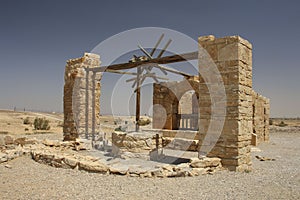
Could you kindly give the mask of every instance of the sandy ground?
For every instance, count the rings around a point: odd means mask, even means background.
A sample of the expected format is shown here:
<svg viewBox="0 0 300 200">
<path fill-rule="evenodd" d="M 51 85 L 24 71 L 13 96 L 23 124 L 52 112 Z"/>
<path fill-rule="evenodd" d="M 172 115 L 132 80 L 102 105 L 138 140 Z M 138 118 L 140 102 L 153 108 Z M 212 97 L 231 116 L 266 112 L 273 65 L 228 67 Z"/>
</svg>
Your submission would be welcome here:
<svg viewBox="0 0 300 200">
<path fill-rule="evenodd" d="M 17 112 L 6 110 L 0 110 L 0 134 L 21 135 L 35 135 L 41 133 L 62 133 L 63 131 L 62 124 L 63 126 L 63 114 L 57 113 L 45 113 L 23 112 Z M 116 128 L 120 126 L 124 126 L 124 127 L 128 126 L 129 128 L 134 129 L 135 125 L 134 126 L 135 117 L 129 116 L 101 116 L 100 119 L 101 129 L 103 132 L 110 133 Z M 31 123 L 33 123 L 36 117 L 48 119 L 50 123 L 50 130 L 44 131 L 39 130 L 39 131 L 34 130 L 34 126 L 31 124 L 24 124 L 24 119 L 28 117 Z M 142 129 L 151 129 L 151 125 L 141 126 Z M 141 119 L 147 119 L 150 117 L 142 116 Z M 124 122 L 128 122 L 127 126 Z"/>
<path fill-rule="evenodd" d="M 270 121 L 272 121 L 273 125 L 276 125 L 274 126 L 281 124 L 279 123 L 283 122 L 289 126 L 289 127 L 293 126 L 296 127 L 294 126 L 300 127 L 300 118 L 271 118 Z"/>
<path fill-rule="evenodd" d="M 62 131 L 63 114 L 45 113 L 23 112 L 16 112 L 10 111 L 0 110 L 0 134 L 10 134 L 12 135 L 23 134 L 27 135 L 39 133 L 61 133 Z M 50 128 L 50 130 L 44 131 L 38 131 L 34 130 L 34 126 L 31 124 L 25 124 L 23 123 L 25 118 L 26 118 L 28 117 L 30 122 L 33 123 L 35 118 L 37 117 L 42 118 L 49 120 Z"/>
<path fill-rule="evenodd" d="M 272 131 L 271 134 L 270 142 L 262 144 L 252 152 L 253 171 L 249 173 L 240 173 L 224 171 L 211 175 L 205 175 L 196 177 L 176 178 L 140 178 L 123 176 L 103 175 L 83 172 L 83 171 L 59 169 L 37 163 L 28 157 L 22 157 L 9 162 L 0 164 L 0 199 L 256 199 L 300 199 L 300 126 L 299 120 L 284 120 L 290 126 L 284 127 L 271 126 Z M 6 132 L 10 134 L 26 135 L 26 137 L 35 137 L 38 139 L 62 139 L 62 128 L 58 125 L 62 119 L 62 115 L 57 114 L 25 113 L 20 113 L 5 111 L 0 111 L 0 131 L 2 134 Z M 51 126 L 50 133 L 39 134 L 31 129 L 25 132 L 24 129 L 31 125 L 23 125 L 23 119 L 28 116 L 33 119 L 37 116 L 43 116 L 50 120 Z M 114 120 L 111 116 L 101 116 L 101 123 L 106 127 L 105 131 L 110 131 L 115 127 Z M 254 157 L 257 155 L 275 159 L 275 161 L 260 161 Z M 275 123 L 280 123 L 283 119 L 274 120 Z"/>
<path fill-rule="evenodd" d="M 253 171 L 249 173 L 240 173 L 224 171 L 211 175 L 205 175 L 196 177 L 176 178 L 142 178 L 96 174 L 73 170 L 59 169 L 36 163 L 28 157 L 22 157 L 6 163 L 0 164 L 0 199 L 257 199 L 300 199 L 300 131 L 296 132 L 273 132 L 269 143 L 261 144 L 256 151 L 252 151 L 253 161 Z M 275 161 L 259 161 L 254 157 L 258 155 L 276 159 Z M 62 134 L 44 134 L 40 137 L 62 137 Z"/>
</svg>

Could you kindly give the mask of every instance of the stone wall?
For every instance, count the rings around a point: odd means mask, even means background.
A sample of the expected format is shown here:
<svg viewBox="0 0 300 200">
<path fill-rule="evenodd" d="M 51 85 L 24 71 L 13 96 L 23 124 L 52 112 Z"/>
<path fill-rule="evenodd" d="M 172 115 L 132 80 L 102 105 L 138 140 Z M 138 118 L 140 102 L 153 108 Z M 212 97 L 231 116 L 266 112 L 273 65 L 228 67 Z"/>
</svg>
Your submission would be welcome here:
<svg viewBox="0 0 300 200">
<path fill-rule="evenodd" d="M 68 60 L 65 69 L 64 101 L 64 125 L 63 129 L 64 135 L 64 140 L 74 140 L 81 135 L 87 138 L 93 134 L 99 132 L 100 120 L 100 94 L 101 84 L 100 86 L 101 73 L 94 73 L 91 71 L 86 70 L 100 66 L 100 58 L 97 54 L 85 53 L 83 57 L 75 59 Z"/>
<path fill-rule="evenodd" d="M 257 145 L 263 142 L 268 142 L 269 140 L 269 122 L 270 108 L 269 99 L 260 95 L 254 91 L 253 90 L 252 96 L 253 100 L 252 104 L 253 108 L 253 131 L 251 144 L 256 146 Z"/>
<path fill-rule="evenodd" d="M 188 79 L 184 78 L 184 80 L 180 81 L 169 82 L 159 83 L 154 83 L 153 86 L 153 129 L 164 129 L 175 130 L 180 128 L 179 102 L 182 96 L 191 90 L 195 90 L 196 99 L 199 95 L 199 77 L 195 77 L 191 77 Z M 192 101 L 188 103 L 193 105 Z"/>
<path fill-rule="evenodd" d="M 178 110 L 179 114 L 187 114 L 198 113 L 198 100 L 196 95 L 194 91 L 191 91 L 193 90 L 187 92 L 180 98 L 178 107 L 179 106 Z"/>
<path fill-rule="evenodd" d="M 153 133 L 145 131 L 142 132 L 144 133 L 130 132 L 120 132 L 116 131 L 112 133 L 112 142 L 114 146 L 118 148 L 118 151 L 124 151 L 136 153 L 148 153 L 152 150 L 156 148 L 156 135 Z"/>
<path fill-rule="evenodd" d="M 230 170 L 240 171 L 249 170 L 251 166 L 250 144 L 253 127 L 252 126 L 252 45 L 247 41 L 238 36 L 233 36 L 222 38 L 216 38 L 212 36 L 199 37 L 199 73 L 211 67 L 201 60 L 204 56 L 200 54 L 203 53 L 203 47 L 211 57 L 213 61 L 216 65 L 220 74 L 221 74 L 226 94 L 226 113 L 224 126 L 220 136 L 216 144 L 208 154 L 208 156 L 215 157 L 220 157 L 222 160 L 222 164 Z M 211 105 L 210 98 L 210 93 L 207 88 L 207 83 L 202 79 L 200 82 L 200 91 L 206 91 L 208 92 L 201 93 L 199 102 L 200 108 L 200 133 L 203 133 L 203 139 L 208 134 L 215 134 L 213 133 L 208 133 L 208 128 L 211 122 L 212 113 L 210 109 Z M 217 120 L 223 115 L 218 113 L 213 116 L 212 120 Z M 202 141 L 200 140 L 200 146 Z"/>
<path fill-rule="evenodd" d="M 211 157 L 218 157 L 222 159 L 222 165 L 231 170 L 240 171 L 251 170 L 251 165 L 250 144 L 253 139 L 253 135 L 258 134 L 258 142 L 268 140 L 269 100 L 259 95 L 254 95 L 252 88 L 252 45 L 247 41 L 238 36 L 233 36 L 221 38 L 216 38 L 212 36 L 199 37 L 199 77 L 193 77 L 185 82 L 173 82 L 154 84 L 153 103 L 161 105 L 153 108 L 153 127 L 173 130 L 177 128 L 176 119 L 178 115 L 178 100 L 183 94 L 191 88 L 195 91 L 199 100 L 199 139 L 199 152 Z M 225 119 L 223 128 L 218 131 L 213 122 L 219 122 L 223 119 Z M 224 86 L 225 94 L 221 92 L 222 89 L 221 84 Z M 220 73 L 220 79 L 216 78 L 216 73 Z M 207 138 L 217 138 L 217 140 L 212 139 L 207 141 Z M 165 113 L 166 119 L 161 118 Z M 212 96 L 215 97 L 212 104 Z M 215 110 L 211 109 L 213 105 Z M 222 102 L 224 108 L 222 109 Z M 215 70 L 212 65 L 216 68 Z"/>
</svg>

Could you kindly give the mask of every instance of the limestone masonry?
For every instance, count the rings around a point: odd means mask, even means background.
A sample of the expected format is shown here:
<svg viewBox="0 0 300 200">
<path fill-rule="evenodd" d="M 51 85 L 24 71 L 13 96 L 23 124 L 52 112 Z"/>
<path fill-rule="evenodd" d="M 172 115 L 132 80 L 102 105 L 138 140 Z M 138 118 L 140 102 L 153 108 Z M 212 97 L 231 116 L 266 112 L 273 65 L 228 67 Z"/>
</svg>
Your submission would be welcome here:
<svg viewBox="0 0 300 200">
<path fill-rule="evenodd" d="M 97 54 L 85 53 L 83 57 L 75 59 L 68 60 L 65 70 L 64 100 L 64 125 L 63 129 L 64 135 L 64 140 L 74 140 L 79 137 L 80 134 L 90 136 L 92 131 L 99 132 L 100 120 L 100 102 L 101 84 L 100 85 L 101 74 L 97 73 L 89 72 L 85 69 L 99 67 L 100 65 L 100 58 Z"/>
<path fill-rule="evenodd" d="M 221 38 L 210 36 L 198 37 L 199 50 L 198 65 L 200 74 L 196 76 L 185 78 L 181 81 L 153 83 L 153 129 L 158 129 L 159 140 L 162 146 L 177 149 L 192 151 L 199 151 L 206 145 L 210 145 L 205 141 L 206 135 L 217 135 L 215 128 L 209 129 L 212 120 L 225 120 L 219 137 L 212 149 L 206 153 L 208 157 L 217 157 L 221 159 L 222 166 L 232 171 L 246 171 L 251 170 L 250 144 L 255 145 L 269 140 L 269 125 L 270 103 L 268 99 L 256 93 L 252 88 L 252 45 L 246 40 L 238 36 L 232 36 Z M 82 58 L 74 59 L 67 62 L 65 74 L 64 99 L 64 140 L 74 140 L 81 135 L 88 137 L 99 130 L 100 100 L 100 84 L 101 74 L 86 70 L 92 68 L 100 66 L 100 59 L 98 55 L 86 53 Z M 155 147 L 155 137 L 144 137 L 140 140 L 134 139 L 126 133 L 115 133 L 114 135 L 120 148 L 125 148 L 129 151 L 152 151 Z M 225 96 L 221 95 L 218 85 L 220 80 L 210 77 L 209 88 L 216 88 L 209 92 L 207 80 L 200 75 L 210 70 L 209 61 L 202 59 L 206 52 L 210 55 L 212 61 L 216 66 L 224 86 Z M 211 102 L 212 92 L 217 97 L 217 101 Z M 226 102 L 224 113 L 221 108 L 222 102 Z M 212 112 L 212 105 L 216 107 L 216 111 Z M 129 148 L 133 145 L 134 149 Z"/>
</svg>

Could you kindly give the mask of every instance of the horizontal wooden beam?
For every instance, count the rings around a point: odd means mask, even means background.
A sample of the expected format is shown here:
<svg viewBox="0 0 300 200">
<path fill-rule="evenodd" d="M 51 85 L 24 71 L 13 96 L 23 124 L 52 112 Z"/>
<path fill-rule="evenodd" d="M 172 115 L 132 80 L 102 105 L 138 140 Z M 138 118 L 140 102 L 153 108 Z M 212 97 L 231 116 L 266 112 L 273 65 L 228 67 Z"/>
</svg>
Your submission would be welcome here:
<svg viewBox="0 0 300 200">
<path fill-rule="evenodd" d="M 137 75 L 137 73 L 127 72 L 116 70 L 115 70 L 108 69 L 104 71 L 107 72 L 121 74 L 133 75 Z"/>
<path fill-rule="evenodd" d="M 90 71 L 99 72 L 104 72 L 107 70 L 122 70 L 134 68 L 138 66 L 139 66 L 152 63 L 163 64 L 167 64 L 172 63 L 181 62 L 189 60 L 193 60 L 198 59 L 198 52 L 192 52 L 183 54 L 177 55 L 175 55 L 158 58 L 151 59 L 143 61 L 134 62 L 115 64 L 107 66 L 99 67 L 95 68 L 91 68 L 89 69 Z"/>
</svg>

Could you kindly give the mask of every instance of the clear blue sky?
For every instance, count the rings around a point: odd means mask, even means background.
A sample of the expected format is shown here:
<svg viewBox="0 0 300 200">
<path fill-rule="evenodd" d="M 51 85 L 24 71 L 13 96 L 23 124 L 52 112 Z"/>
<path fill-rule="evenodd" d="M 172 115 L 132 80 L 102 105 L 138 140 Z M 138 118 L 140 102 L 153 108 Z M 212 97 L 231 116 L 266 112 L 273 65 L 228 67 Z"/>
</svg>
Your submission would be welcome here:
<svg viewBox="0 0 300 200">
<path fill-rule="evenodd" d="M 266 1 L 262 0 L 258 1 L 215 1 L 179 1 L 175 0 L 169 1 L 98 1 L 54 0 L 50 1 L 30 0 L 23 1 L 9 0 L 1 0 L 0 10 L 0 108 L 10 108 L 14 107 L 52 111 L 62 111 L 63 80 L 65 63 L 67 59 L 79 57 L 85 52 L 89 52 L 100 42 L 113 35 L 126 30 L 139 27 L 161 27 L 173 29 L 182 32 L 195 39 L 201 35 L 213 34 L 218 37 L 233 35 L 239 35 L 250 41 L 253 46 L 253 86 L 256 91 L 271 99 L 271 116 L 300 116 L 300 80 L 299 52 L 300 40 L 300 1 Z"/>
</svg>

